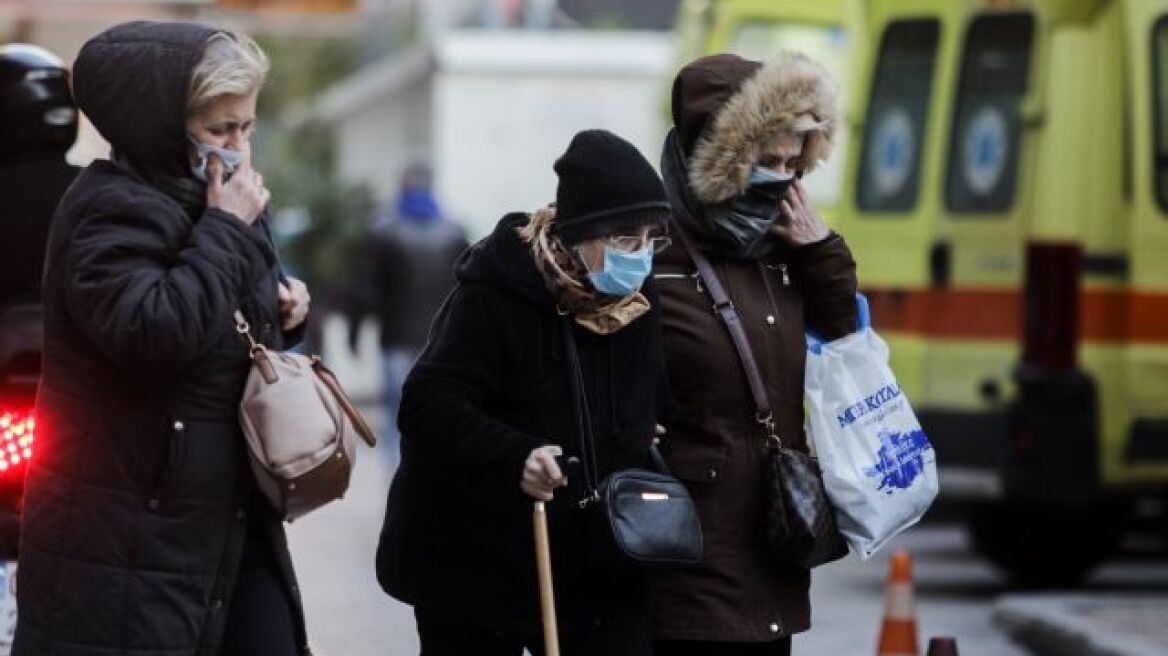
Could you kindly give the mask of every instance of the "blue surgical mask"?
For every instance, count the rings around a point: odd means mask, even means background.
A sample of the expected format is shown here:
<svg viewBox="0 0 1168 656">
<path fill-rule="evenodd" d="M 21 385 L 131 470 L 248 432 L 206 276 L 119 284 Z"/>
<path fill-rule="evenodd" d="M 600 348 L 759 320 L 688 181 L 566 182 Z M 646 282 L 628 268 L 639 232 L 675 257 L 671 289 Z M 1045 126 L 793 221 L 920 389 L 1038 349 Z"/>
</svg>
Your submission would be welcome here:
<svg viewBox="0 0 1168 656">
<path fill-rule="evenodd" d="M 195 146 L 198 160 L 192 169 L 192 173 L 199 181 L 207 182 L 207 169 L 210 155 L 214 154 L 219 158 L 223 166 L 224 180 L 225 182 L 234 171 L 243 161 L 243 154 L 238 151 L 231 150 L 197 142 L 192 137 L 192 142 Z"/>
<path fill-rule="evenodd" d="M 627 297 L 637 292 L 652 269 L 653 255 L 653 248 L 649 245 L 632 253 L 624 253 L 610 246 L 605 246 L 603 270 L 588 273 L 589 279 L 594 288 L 601 293 L 613 297 Z"/>
<path fill-rule="evenodd" d="M 794 172 L 782 173 L 778 173 L 770 169 L 756 165 L 752 167 L 750 179 L 750 185 L 758 185 L 770 182 L 788 182 L 794 179 L 796 176 Z"/>
</svg>

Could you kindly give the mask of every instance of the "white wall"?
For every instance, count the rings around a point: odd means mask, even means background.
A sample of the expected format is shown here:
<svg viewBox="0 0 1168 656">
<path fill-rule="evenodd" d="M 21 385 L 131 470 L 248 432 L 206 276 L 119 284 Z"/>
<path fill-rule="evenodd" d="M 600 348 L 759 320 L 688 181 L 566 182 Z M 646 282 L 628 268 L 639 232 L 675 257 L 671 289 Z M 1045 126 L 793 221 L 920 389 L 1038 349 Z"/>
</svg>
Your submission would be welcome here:
<svg viewBox="0 0 1168 656">
<path fill-rule="evenodd" d="M 378 199 L 384 202 L 396 197 L 401 173 L 407 165 L 419 160 L 429 162 L 432 155 L 430 109 L 430 86 L 428 78 L 421 78 L 416 82 L 372 102 L 350 115 L 333 121 L 335 143 L 338 149 L 337 165 L 339 178 L 354 183 L 366 183 L 373 189 Z"/>
<path fill-rule="evenodd" d="M 432 47 L 377 64 L 326 93 L 316 105 L 315 115 L 333 127 L 339 176 L 346 181 L 370 184 L 382 202 L 395 197 L 400 171 L 412 161 L 426 160 L 434 167 L 437 196 L 447 213 L 477 238 L 487 234 L 501 216 L 510 211 L 529 211 L 555 200 L 556 178 L 551 166 L 578 130 L 606 128 L 633 142 L 655 166 L 665 128 L 665 94 L 675 66 L 673 38 L 666 34 L 591 31 L 457 30 L 441 34 Z"/>
<path fill-rule="evenodd" d="M 656 166 L 664 129 L 664 95 L 673 64 L 673 48 L 670 36 L 655 34 L 619 34 L 557 31 L 545 32 L 450 33 L 439 45 L 433 101 L 436 189 L 448 212 L 478 238 L 486 234 L 506 211 L 529 211 L 554 200 L 557 179 L 551 166 L 578 130 L 606 128 L 631 141 Z"/>
<path fill-rule="evenodd" d="M 439 195 L 451 215 L 460 219 L 475 236 L 482 236 L 506 211 L 529 211 L 554 201 L 557 180 L 552 167 L 577 131 L 592 128 L 606 128 L 633 142 L 652 163 L 656 164 L 661 141 L 661 120 L 655 110 L 660 106 L 660 88 L 642 79 L 561 79 L 544 75 L 512 79 L 500 76 L 475 78 L 448 76 L 436 83 L 436 177 Z"/>
</svg>

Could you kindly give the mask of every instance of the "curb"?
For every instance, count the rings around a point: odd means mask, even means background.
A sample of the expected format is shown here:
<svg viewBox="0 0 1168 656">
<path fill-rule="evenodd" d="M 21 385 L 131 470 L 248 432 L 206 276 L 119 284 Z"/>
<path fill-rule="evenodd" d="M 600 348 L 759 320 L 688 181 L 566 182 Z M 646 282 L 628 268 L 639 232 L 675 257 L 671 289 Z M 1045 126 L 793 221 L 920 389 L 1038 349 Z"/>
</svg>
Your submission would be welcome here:
<svg viewBox="0 0 1168 656">
<path fill-rule="evenodd" d="M 1168 650 L 1168 629 L 1163 625 L 1164 609 L 1168 607 L 1168 598 L 1162 595 L 1008 595 L 996 602 L 993 614 L 994 623 L 1018 642 L 1033 650 L 1040 656 L 1163 656 Z M 1122 617 L 1137 625 L 1146 617 L 1148 627 L 1156 627 L 1158 640 L 1140 633 L 1139 627 L 1127 626 L 1128 622 L 1116 618 Z"/>
</svg>

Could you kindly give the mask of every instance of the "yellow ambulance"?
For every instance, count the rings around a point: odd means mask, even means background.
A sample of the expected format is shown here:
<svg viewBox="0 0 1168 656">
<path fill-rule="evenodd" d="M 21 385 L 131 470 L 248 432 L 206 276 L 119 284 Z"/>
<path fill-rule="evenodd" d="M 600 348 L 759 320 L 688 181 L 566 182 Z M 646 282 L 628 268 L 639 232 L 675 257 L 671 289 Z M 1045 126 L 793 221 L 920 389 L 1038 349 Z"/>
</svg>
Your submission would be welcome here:
<svg viewBox="0 0 1168 656">
<path fill-rule="evenodd" d="M 827 2 L 725 0 L 687 3 L 681 29 L 684 47 L 764 56 L 780 46 L 801 49 L 818 58 L 823 48 L 843 42 L 846 55 L 838 71 L 846 89 L 847 140 L 827 181 L 808 178 L 833 225 L 847 237 L 859 261 L 861 284 L 871 301 L 875 326 L 892 346 L 894 368 L 938 452 L 943 496 L 965 503 L 975 546 L 1022 584 L 1063 584 L 1079 580 L 1113 551 L 1138 501 L 1165 499 L 1168 482 L 1168 0 L 866 0 Z"/>
</svg>

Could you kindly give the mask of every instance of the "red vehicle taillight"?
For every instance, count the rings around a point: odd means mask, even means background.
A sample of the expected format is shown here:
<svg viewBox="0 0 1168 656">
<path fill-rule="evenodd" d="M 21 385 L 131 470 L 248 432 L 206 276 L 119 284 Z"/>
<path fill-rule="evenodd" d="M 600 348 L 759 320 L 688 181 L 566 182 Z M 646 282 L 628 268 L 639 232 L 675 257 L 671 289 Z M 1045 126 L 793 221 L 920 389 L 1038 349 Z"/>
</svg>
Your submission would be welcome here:
<svg viewBox="0 0 1168 656">
<path fill-rule="evenodd" d="M 0 476 L 25 464 L 32 456 L 35 436 L 36 422 L 32 409 L 26 410 L 0 410 Z"/>
</svg>

